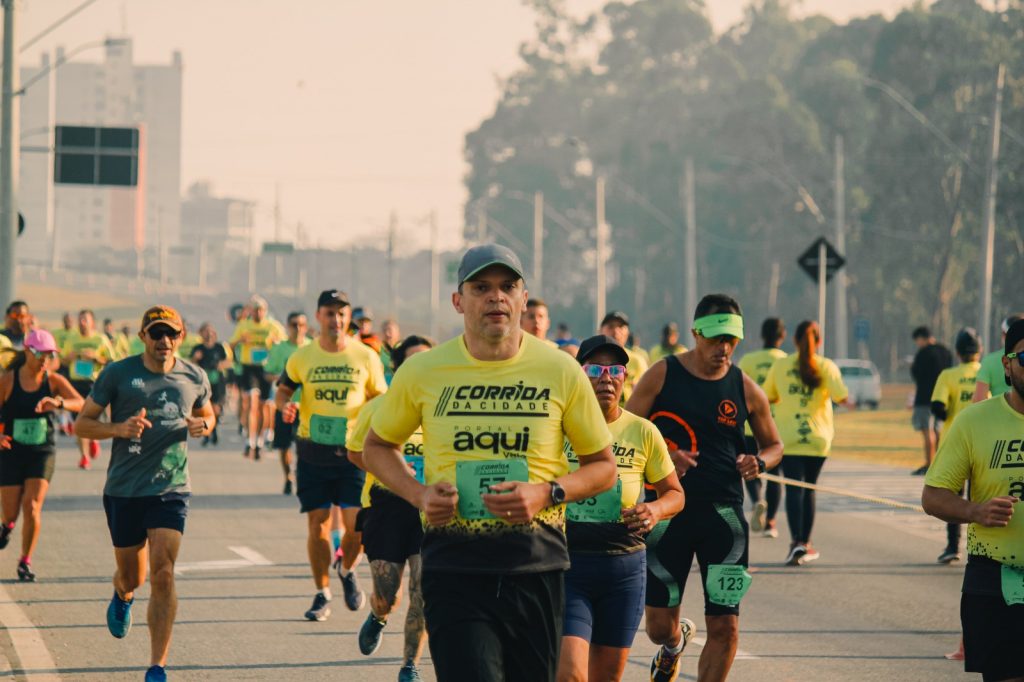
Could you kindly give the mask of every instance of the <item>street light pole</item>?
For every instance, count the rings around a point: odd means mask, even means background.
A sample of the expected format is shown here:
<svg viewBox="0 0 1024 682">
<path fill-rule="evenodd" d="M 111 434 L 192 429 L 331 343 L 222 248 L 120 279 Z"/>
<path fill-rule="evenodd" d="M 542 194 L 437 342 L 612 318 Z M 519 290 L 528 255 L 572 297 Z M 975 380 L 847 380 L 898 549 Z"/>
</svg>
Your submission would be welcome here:
<svg viewBox="0 0 1024 682">
<path fill-rule="evenodd" d="M 16 21 L 15 0 L 2 0 L 4 15 L 3 41 L 2 90 L 0 105 L 0 305 L 6 306 L 14 299 L 17 227 L 17 188 L 19 169 L 19 156 L 18 113 L 14 106 L 14 97 L 18 87 L 17 53 L 15 49 Z"/>
<path fill-rule="evenodd" d="M 537 191 L 534 196 L 533 270 L 532 275 L 533 279 L 532 283 L 538 295 L 543 295 L 543 220 L 544 200 L 542 192 Z"/>
<path fill-rule="evenodd" d="M 1005 76 L 1005 66 L 1000 63 L 997 70 L 995 99 L 990 131 L 990 139 L 984 200 L 984 247 L 981 277 L 981 315 L 977 329 L 989 343 L 991 348 L 994 338 L 992 320 L 992 298 L 996 202 L 1000 145 L 1001 114 Z"/>
<path fill-rule="evenodd" d="M 836 248 L 841 255 L 846 256 L 845 233 L 845 165 L 844 138 L 842 134 L 836 134 L 835 139 L 835 204 Z M 836 274 L 836 305 L 835 358 L 849 358 L 847 287 L 847 282 L 845 270 L 841 268 Z"/>
<path fill-rule="evenodd" d="M 595 329 L 599 329 L 605 315 L 606 301 L 606 266 L 607 256 L 605 216 L 605 180 L 604 176 L 598 176 L 596 183 L 596 291 Z"/>
</svg>

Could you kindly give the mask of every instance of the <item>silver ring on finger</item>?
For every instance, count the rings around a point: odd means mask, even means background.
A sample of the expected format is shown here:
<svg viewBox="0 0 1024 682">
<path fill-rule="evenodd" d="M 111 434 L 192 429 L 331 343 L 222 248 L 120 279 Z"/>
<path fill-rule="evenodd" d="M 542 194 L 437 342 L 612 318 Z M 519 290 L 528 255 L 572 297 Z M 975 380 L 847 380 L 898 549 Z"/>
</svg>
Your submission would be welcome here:
<svg viewBox="0 0 1024 682">
<path fill-rule="evenodd" d="M 648 519 L 644 519 L 642 523 L 642 524 L 645 528 L 649 526 L 650 525 L 650 521 Z"/>
</svg>

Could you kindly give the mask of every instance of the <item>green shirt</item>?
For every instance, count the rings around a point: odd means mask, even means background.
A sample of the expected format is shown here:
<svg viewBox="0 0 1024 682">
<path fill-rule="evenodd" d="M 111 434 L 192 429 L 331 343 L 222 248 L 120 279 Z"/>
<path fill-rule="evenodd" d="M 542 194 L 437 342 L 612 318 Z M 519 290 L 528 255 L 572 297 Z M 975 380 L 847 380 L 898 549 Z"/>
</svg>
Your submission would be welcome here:
<svg viewBox="0 0 1024 682">
<path fill-rule="evenodd" d="M 264 370 L 269 375 L 279 375 L 283 373 L 285 369 L 287 361 L 296 350 L 301 347 L 307 345 L 311 341 L 306 337 L 301 337 L 299 345 L 294 344 L 287 340 L 275 344 L 271 349 Z M 301 397 L 301 386 L 295 390 L 290 402 L 299 402 Z"/>
<path fill-rule="evenodd" d="M 1002 358 L 1004 354 L 1002 350 L 998 350 L 985 355 L 981 362 L 981 366 L 976 377 L 978 382 L 984 382 L 988 385 L 991 396 L 995 397 L 1000 396 L 1008 391 L 1009 387 L 1006 383 L 1005 378 L 1006 374 L 1002 364 Z"/>
</svg>

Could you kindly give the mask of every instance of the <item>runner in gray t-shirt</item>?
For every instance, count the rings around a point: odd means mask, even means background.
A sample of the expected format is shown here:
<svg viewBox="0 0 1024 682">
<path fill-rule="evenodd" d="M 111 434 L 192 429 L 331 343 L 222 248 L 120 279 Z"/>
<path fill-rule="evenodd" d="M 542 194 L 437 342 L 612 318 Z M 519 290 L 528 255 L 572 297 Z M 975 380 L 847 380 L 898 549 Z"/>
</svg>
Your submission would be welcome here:
<svg viewBox="0 0 1024 682">
<path fill-rule="evenodd" d="M 98 378 L 75 424 L 76 435 L 90 439 L 114 439 L 103 500 L 118 567 L 114 576 L 115 592 L 107 611 L 107 626 L 113 636 L 123 639 L 130 629 L 133 593 L 146 581 L 147 547 L 151 570 L 151 594 L 147 617 L 151 638 L 151 665 L 146 675 L 146 681 L 161 682 L 167 679 L 164 671 L 177 604 L 174 582 L 174 566 L 181 542 L 190 497 L 186 439 L 207 436 L 215 426 L 215 415 L 210 401 L 211 389 L 204 371 L 194 364 L 176 356 L 185 334 L 184 323 L 176 310 L 165 306 L 154 306 L 143 315 L 140 336 L 145 345 L 144 353 L 108 365 Z M 110 424 L 98 420 L 108 405 L 112 414 Z"/>
</svg>

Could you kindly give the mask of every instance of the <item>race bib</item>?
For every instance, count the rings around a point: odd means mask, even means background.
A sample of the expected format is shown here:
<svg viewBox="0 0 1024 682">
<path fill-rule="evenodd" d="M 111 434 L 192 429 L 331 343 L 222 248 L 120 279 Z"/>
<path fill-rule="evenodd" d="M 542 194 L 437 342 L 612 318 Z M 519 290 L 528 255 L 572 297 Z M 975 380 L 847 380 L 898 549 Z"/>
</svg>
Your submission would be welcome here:
<svg viewBox="0 0 1024 682">
<path fill-rule="evenodd" d="M 310 437 L 313 442 L 324 445 L 337 446 L 344 446 L 346 442 L 347 419 L 343 417 L 332 417 L 313 414 L 310 419 Z"/>
<path fill-rule="evenodd" d="M 711 603 L 722 606 L 733 607 L 737 606 L 750 587 L 752 579 L 745 566 L 739 565 L 713 564 L 708 566 L 708 573 L 705 587 L 708 598 Z"/>
<path fill-rule="evenodd" d="M 593 497 L 568 503 L 566 507 L 566 519 L 576 522 L 618 522 L 621 517 L 621 507 L 622 485 L 621 480 L 617 480 L 614 487 Z"/>
<path fill-rule="evenodd" d="M 79 359 L 74 361 L 73 368 L 75 375 L 82 378 L 91 378 L 94 370 L 94 363 L 90 360 Z"/>
<path fill-rule="evenodd" d="M 406 455 L 404 458 L 407 463 L 414 469 L 414 475 L 416 480 L 420 483 L 425 483 L 424 464 L 424 459 L 422 455 Z"/>
<path fill-rule="evenodd" d="M 269 354 L 269 350 L 261 347 L 262 348 L 252 348 L 250 355 L 252 364 L 257 364 L 262 365 L 268 360 Z"/>
<path fill-rule="evenodd" d="M 1020 604 L 1024 604 L 1024 570 L 1005 565 L 1001 566 L 1001 581 L 1002 593 L 1005 603 L 1009 606 Z"/>
<path fill-rule="evenodd" d="M 460 462 L 456 463 L 456 485 L 459 498 L 458 502 L 459 514 L 466 519 L 476 519 L 495 518 L 484 505 L 482 495 L 491 492 L 490 486 L 506 481 L 528 481 L 528 467 L 525 461 L 515 459 L 507 460 Z"/>
<path fill-rule="evenodd" d="M 47 418 L 34 418 L 32 419 L 15 419 L 12 436 L 14 441 L 20 444 L 27 445 L 40 445 L 45 443 L 47 430 Z"/>
<path fill-rule="evenodd" d="M 221 373 L 215 369 L 208 372 L 208 379 L 211 384 L 215 384 L 219 382 L 221 378 Z"/>
</svg>

